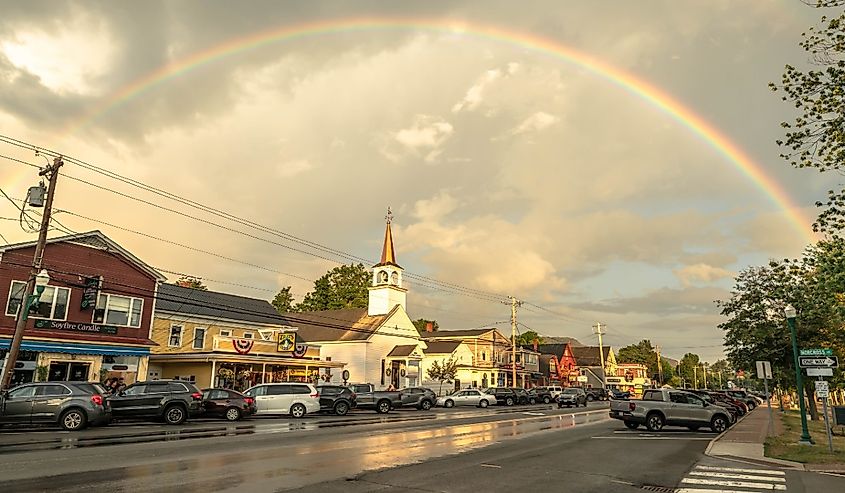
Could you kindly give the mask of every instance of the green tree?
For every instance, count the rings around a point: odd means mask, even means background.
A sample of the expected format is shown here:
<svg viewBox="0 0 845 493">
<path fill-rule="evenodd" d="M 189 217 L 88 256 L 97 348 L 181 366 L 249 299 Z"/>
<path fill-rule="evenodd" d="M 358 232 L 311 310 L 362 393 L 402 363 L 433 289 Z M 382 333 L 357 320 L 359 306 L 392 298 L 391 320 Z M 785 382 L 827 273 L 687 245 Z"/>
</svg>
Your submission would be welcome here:
<svg viewBox="0 0 845 493">
<path fill-rule="evenodd" d="M 821 172 L 845 170 L 845 66 L 845 13 L 839 11 L 832 17 L 823 16 L 817 26 L 802 34 L 803 39 L 799 44 L 808 54 L 811 62 L 806 69 L 787 64 L 780 84 L 770 83 L 771 90 L 781 92 L 783 101 L 788 102 L 798 110 L 798 116 L 791 122 L 782 122 L 786 138 L 776 141 L 783 150 L 781 156 L 795 168 L 813 168 Z M 845 188 L 828 190 L 827 200 L 817 202 L 816 206 L 824 208 L 814 225 L 815 230 L 838 234 L 845 226 Z M 845 3 L 840 0 L 821 0 L 813 3 L 817 7 L 839 7 Z"/>
<path fill-rule="evenodd" d="M 698 367 L 700 360 L 699 355 L 692 353 L 686 353 L 681 359 L 679 363 L 678 370 L 679 375 L 683 381 L 683 383 L 692 387 L 696 385 L 697 370 L 693 369 Z"/>
<path fill-rule="evenodd" d="M 176 280 L 176 285 L 183 287 L 194 289 L 203 290 L 207 290 L 207 286 L 205 286 L 201 279 L 191 276 L 182 276 L 177 282 Z"/>
<path fill-rule="evenodd" d="M 534 341 L 537 340 L 539 344 L 543 344 L 543 337 L 536 332 L 532 330 L 528 330 L 518 335 L 516 342 L 517 346 L 528 346 L 533 345 Z"/>
<path fill-rule="evenodd" d="M 371 273 L 361 263 L 335 267 L 315 281 L 313 290 L 305 295 L 302 302 L 296 305 L 295 311 L 311 311 L 332 310 L 350 308 L 368 308 L 368 288 L 371 284 Z"/>
<path fill-rule="evenodd" d="M 427 324 L 432 322 L 433 331 L 439 331 L 439 325 L 436 320 L 431 320 L 420 318 L 412 322 L 416 329 L 421 333 L 426 332 Z"/>
<path fill-rule="evenodd" d="M 281 314 L 294 311 L 293 296 L 291 293 L 291 285 L 281 289 L 275 296 L 271 303 L 276 310 Z"/>
<path fill-rule="evenodd" d="M 437 395 L 442 395 L 442 389 L 443 383 L 452 383 L 455 379 L 457 372 L 457 363 L 451 356 L 448 360 L 434 361 L 427 371 L 427 377 L 431 380 L 439 381 L 440 387 Z"/>
<path fill-rule="evenodd" d="M 620 363 L 637 363 L 647 365 L 650 376 L 658 374 L 657 365 L 657 354 L 655 349 L 649 340 L 643 340 L 638 343 L 621 348 L 617 354 L 617 361 Z"/>
</svg>

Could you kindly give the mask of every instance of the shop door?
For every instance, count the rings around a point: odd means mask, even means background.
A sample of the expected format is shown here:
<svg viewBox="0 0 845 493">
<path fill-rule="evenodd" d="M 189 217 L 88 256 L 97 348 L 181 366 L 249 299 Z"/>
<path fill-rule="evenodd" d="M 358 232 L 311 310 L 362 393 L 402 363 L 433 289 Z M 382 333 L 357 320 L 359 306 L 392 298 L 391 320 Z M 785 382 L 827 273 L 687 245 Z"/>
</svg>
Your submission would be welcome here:
<svg viewBox="0 0 845 493">
<path fill-rule="evenodd" d="M 65 362 L 51 362 L 49 369 L 48 381 L 68 381 L 69 368 L 70 364 Z"/>
<path fill-rule="evenodd" d="M 69 376 L 68 381 L 88 381 L 90 365 L 89 363 L 71 363 L 70 366 Z"/>
<path fill-rule="evenodd" d="M 400 361 L 391 361 L 391 383 L 397 391 L 400 387 Z"/>
</svg>

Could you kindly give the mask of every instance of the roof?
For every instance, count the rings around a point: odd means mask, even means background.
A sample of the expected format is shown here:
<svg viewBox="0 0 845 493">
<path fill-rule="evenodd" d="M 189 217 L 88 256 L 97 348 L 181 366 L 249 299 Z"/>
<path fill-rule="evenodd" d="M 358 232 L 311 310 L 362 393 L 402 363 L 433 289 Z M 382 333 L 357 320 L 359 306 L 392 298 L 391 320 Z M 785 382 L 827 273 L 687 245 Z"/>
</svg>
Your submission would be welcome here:
<svg viewBox="0 0 845 493">
<path fill-rule="evenodd" d="M 577 365 L 583 367 L 602 367 L 602 358 L 600 354 L 600 346 L 583 346 L 581 347 L 572 347 L 571 349 Z M 604 348 L 604 357 L 607 358 L 609 348 Z"/>
<path fill-rule="evenodd" d="M 416 345 L 398 345 L 393 348 L 393 350 L 386 356 L 391 357 L 397 357 L 410 356 L 416 348 Z"/>
<path fill-rule="evenodd" d="M 538 347 L 538 351 L 542 354 L 551 354 L 555 355 L 559 357 L 563 355 L 567 344 L 539 344 Z"/>
<path fill-rule="evenodd" d="M 421 332 L 421 337 L 426 339 L 433 338 L 460 337 L 476 337 L 494 330 L 494 328 L 488 328 L 484 329 L 453 330 L 440 330 L 432 332 Z"/>
<path fill-rule="evenodd" d="M 449 354 L 453 353 L 458 346 L 462 343 L 458 341 L 440 341 L 438 342 L 428 342 L 427 347 L 424 351 L 425 354 Z"/>
<path fill-rule="evenodd" d="M 108 252 L 117 254 L 139 269 L 152 277 L 160 281 L 165 281 L 166 277 L 112 240 L 98 230 L 94 230 L 88 232 L 78 233 L 57 237 L 47 239 L 46 244 L 63 243 L 71 243 L 85 246 Z M 10 244 L 0 247 L 0 253 L 12 250 L 34 247 L 38 241 L 30 241 L 14 244 Z"/>
<path fill-rule="evenodd" d="M 379 263 L 374 266 L 375 267 L 390 265 L 401 268 L 396 262 L 394 245 L 393 242 L 390 218 L 390 212 L 388 208 L 388 218 L 386 226 L 383 249 Z"/>
<path fill-rule="evenodd" d="M 215 319 L 225 319 L 281 326 L 286 324 L 286 320 L 280 315 L 270 303 L 264 300 L 217 292 L 191 288 L 170 284 L 161 284 L 158 289 L 157 299 L 155 307 L 157 311 L 175 313 Z"/>
<path fill-rule="evenodd" d="M 395 312 L 400 305 L 396 305 L 387 315 L 368 316 L 368 308 L 355 308 L 345 309 L 283 314 L 286 324 L 298 328 L 297 333 L 305 341 L 313 342 L 330 341 L 334 342 L 343 341 L 365 341 Z"/>
</svg>

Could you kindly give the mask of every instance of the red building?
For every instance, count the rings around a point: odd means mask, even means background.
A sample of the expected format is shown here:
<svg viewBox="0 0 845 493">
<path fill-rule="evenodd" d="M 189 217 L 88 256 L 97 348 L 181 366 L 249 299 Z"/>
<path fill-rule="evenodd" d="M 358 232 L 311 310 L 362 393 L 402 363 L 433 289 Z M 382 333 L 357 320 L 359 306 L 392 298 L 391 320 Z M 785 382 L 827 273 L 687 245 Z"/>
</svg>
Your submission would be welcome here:
<svg viewBox="0 0 845 493">
<path fill-rule="evenodd" d="M 43 267 L 49 272 L 50 280 L 37 305 L 31 309 L 13 379 L 13 384 L 45 380 L 101 380 L 108 377 L 123 377 L 127 383 L 146 377 L 149 352 L 154 343 L 150 338 L 157 285 L 166 278 L 97 230 L 48 240 L 43 254 Z M 5 303 L 0 319 L 0 357 L 4 363 L 14 331 L 17 314 L 35 250 L 35 241 L 0 247 L 0 297 Z"/>
<path fill-rule="evenodd" d="M 537 350 L 540 354 L 540 371 L 545 377 L 549 379 L 549 384 L 558 384 L 562 386 L 569 386 L 577 383 L 577 363 L 569 343 L 562 344 L 541 344 L 537 346 Z"/>
</svg>

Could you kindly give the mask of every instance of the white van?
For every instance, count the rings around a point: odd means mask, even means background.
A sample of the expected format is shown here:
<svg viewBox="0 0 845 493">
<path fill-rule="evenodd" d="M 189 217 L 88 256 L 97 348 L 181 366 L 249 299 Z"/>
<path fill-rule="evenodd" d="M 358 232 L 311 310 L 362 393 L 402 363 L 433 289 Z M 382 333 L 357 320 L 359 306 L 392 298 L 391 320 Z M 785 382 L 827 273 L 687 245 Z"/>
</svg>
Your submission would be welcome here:
<svg viewBox="0 0 845 493">
<path fill-rule="evenodd" d="M 244 395 L 251 397 L 255 400 L 256 414 L 289 414 L 295 418 L 300 418 L 309 413 L 317 413 L 320 409 L 319 393 L 313 385 L 304 383 L 272 383 L 270 384 L 260 384 L 252 387 L 245 391 Z"/>
</svg>

